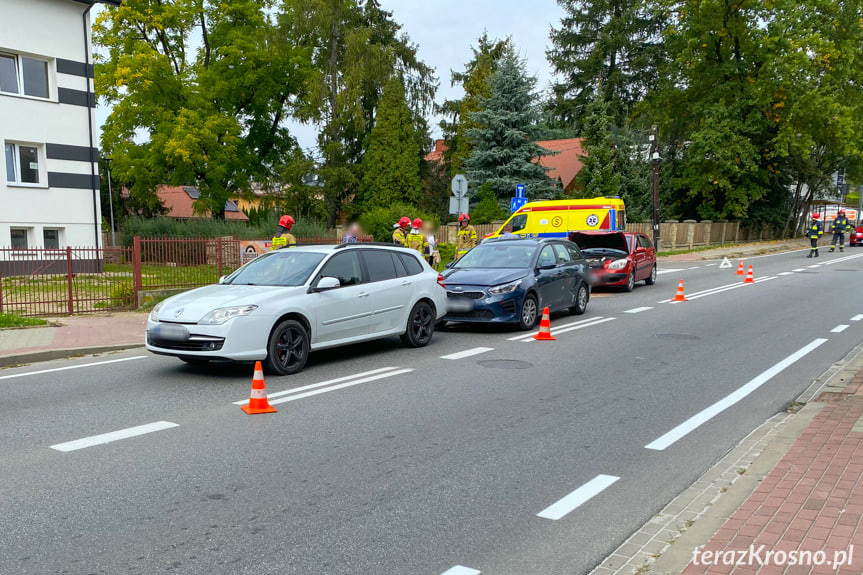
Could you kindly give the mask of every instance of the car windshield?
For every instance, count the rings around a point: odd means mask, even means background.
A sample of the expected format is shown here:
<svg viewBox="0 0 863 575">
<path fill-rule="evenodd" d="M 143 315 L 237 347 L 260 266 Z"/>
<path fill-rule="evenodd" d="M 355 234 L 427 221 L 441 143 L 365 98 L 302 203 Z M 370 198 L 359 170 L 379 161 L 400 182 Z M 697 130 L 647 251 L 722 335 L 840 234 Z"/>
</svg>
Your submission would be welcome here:
<svg viewBox="0 0 863 575">
<path fill-rule="evenodd" d="M 232 285 L 292 286 L 301 286 L 307 281 L 324 257 L 323 253 L 305 252 L 293 249 L 282 249 L 256 258 L 229 276 L 224 283 Z"/>
<path fill-rule="evenodd" d="M 478 246 L 470 251 L 453 266 L 458 269 L 479 268 L 529 268 L 538 246 L 531 244 L 518 243 L 514 244 L 506 241 L 492 242 Z"/>
</svg>

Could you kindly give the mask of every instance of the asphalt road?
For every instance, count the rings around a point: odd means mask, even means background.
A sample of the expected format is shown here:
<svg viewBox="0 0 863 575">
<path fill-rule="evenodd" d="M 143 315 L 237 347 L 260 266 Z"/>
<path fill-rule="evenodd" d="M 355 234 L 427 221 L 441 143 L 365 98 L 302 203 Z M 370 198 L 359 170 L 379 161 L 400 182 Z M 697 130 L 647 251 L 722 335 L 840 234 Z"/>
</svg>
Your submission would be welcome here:
<svg viewBox="0 0 863 575">
<path fill-rule="evenodd" d="M 734 270 L 703 263 L 665 267 L 656 287 L 596 294 L 585 317 L 553 316 L 554 343 L 513 339 L 523 334 L 502 329 L 453 327 L 437 333 L 431 345 L 421 350 L 401 348 L 396 339 L 315 354 L 302 375 L 266 379 L 277 414 L 247 416 L 235 403 L 247 398 L 252 375 L 249 366 L 193 367 L 137 351 L 0 370 L 0 573 L 381 574 L 580 574 L 589 570 L 759 424 L 783 408 L 863 338 L 863 249 L 808 260 L 802 251 L 751 259 L 758 283 L 744 286 Z M 682 277 L 691 302 L 668 303 Z M 96 436 L 119 431 L 108 443 Z"/>
</svg>

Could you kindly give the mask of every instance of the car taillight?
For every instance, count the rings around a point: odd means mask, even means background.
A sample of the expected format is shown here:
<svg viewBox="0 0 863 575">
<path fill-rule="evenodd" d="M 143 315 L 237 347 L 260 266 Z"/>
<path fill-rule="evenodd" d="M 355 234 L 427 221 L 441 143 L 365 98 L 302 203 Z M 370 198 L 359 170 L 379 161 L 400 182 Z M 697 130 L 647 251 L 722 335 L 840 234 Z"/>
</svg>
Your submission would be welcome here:
<svg viewBox="0 0 863 575">
<path fill-rule="evenodd" d="M 446 287 L 443 274 L 439 273 L 437 279 L 437 284 L 443 288 L 446 289 Z"/>
</svg>

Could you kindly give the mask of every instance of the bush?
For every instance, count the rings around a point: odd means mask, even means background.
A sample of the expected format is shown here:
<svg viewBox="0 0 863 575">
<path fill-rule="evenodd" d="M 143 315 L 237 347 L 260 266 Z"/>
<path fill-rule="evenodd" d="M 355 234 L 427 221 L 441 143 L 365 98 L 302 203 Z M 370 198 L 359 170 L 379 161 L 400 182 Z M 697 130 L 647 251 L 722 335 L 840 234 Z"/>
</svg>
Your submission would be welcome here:
<svg viewBox="0 0 863 575">
<path fill-rule="evenodd" d="M 418 211 L 418 208 L 403 204 L 394 204 L 387 207 L 379 207 L 368 210 L 359 218 L 359 224 L 365 233 L 374 236 L 376 241 L 385 242 L 391 242 L 393 227 L 401 217 L 406 216 L 412 220 L 418 217 L 424 221 L 431 221 L 436 227 L 438 223 L 437 218 L 430 214 Z"/>
<path fill-rule="evenodd" d="M 478 202 L 471 214 L 471 221 L 475 224 L 487 224 L 497 220 L 505 219 L 509 214 L 500 204 L 489 182 L 483 184 L 477 194 Z"/>
<path fill-rule="evenodd" d="M 151 218 L 131 217 L 123 221 L 121 225 L 125 245 L 131 245 L 133 236 L 148 237 L 202 237 L 206 238 L 234 236 L 239 239 L 258 240 L 272 237 L 277 229 L 279 216 L 272 212 L 267 218 L 259 217 L 257 227 L 244 222 L 196 218 L 181 221 L 163 217 Z M 291 232 L 298 237 L 336 236 L 334 231 L 328 231 L 322 222 L 298 218 Z"/>
<path fill-rule="evenodd" d="M 445 243 L 441 243 L 436 246 L 441 258 L 441 264 L 444 265 L 454 260 L 456 248 L 454 244 Z"/>
</svg>

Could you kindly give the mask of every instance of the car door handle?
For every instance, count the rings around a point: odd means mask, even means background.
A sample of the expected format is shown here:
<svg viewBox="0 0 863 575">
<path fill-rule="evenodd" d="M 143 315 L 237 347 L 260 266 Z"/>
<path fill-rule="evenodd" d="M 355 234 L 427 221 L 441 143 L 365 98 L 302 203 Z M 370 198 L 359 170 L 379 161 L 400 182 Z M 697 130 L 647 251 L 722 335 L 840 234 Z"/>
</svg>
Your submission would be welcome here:
<svg viewBox="0 0 863 575">
<path fill-rule="evenodd" d="M 369 296 L 370 295 L 369 292 L 363 292 L 358 295 L 358 298 L 364 298 Z"/>
<path fill-rule="evenodd" d="M 409 286 L 413 284 L 412 283 L 411 281 L 403 281 L 401 285 L 405 286 Z"/>
</svg>

